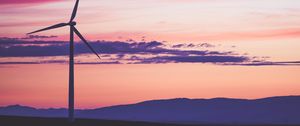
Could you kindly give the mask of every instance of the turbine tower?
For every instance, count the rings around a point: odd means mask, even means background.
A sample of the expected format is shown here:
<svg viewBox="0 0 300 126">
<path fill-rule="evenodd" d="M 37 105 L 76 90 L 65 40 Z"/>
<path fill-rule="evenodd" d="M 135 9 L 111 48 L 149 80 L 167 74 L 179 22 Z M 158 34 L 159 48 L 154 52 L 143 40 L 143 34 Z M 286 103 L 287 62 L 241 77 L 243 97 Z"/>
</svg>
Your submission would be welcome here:
<svg viewBox="0 0 300 126">
<path fill-rule="evenodd" d="M 69 62 L 69 98 L 68 113 L 68 117 L 70 122 L 73 122 L 74 120 L 74 33 L 83 41 L 94 54 L 96 54 L 99 59 L 100 59 L 100 57 L 97 53 L 92 47 L 75 27 L 76 23 L 74 20 L 76 16 L 77 11 L 79 2 L 79 0 L 76 0 L 76 1 L 71 17 L 69 22 L 67 23 L 61 23 L 53 25 L 49 27 L 45 28 L 35 31 L 28 33 L 28 35 L 44 31 L 58 28 L 66 26 L 69 26 L 70 28 L 70 43 Z"/>
</svg>

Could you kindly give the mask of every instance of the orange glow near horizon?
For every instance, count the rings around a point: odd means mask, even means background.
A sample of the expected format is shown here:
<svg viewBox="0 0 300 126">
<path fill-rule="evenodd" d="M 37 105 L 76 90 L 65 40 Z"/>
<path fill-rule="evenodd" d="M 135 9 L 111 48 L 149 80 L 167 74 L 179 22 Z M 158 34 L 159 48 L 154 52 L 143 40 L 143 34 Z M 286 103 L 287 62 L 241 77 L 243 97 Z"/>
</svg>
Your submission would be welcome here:
<svg viewBox="0 0 300 126">
<path fill-rule="evenodd" d="M 159 64 L 155 65 L 75 65 L 75 97 L 76 108 L 92 108 L 122 104 L 126 104 L 139 102 L 147 100 L 177 98 L 212 98 L 219 97 L 240 98 L 253 99 L 273 96 L 296 95 L 300 95 L 299 79 L 297 75 L 300 71 L 300 67 L 287 66 L 279 68 L 275 66 L 259 67 L 233 66 L 223 66 L 204 64 Z M 42 108 L 53 107 L 67 107 L 68 65 L 7 65 L 1 67 L 0 102 L 0 106 L 15 104 L 20 104 Z"/>
</svg>

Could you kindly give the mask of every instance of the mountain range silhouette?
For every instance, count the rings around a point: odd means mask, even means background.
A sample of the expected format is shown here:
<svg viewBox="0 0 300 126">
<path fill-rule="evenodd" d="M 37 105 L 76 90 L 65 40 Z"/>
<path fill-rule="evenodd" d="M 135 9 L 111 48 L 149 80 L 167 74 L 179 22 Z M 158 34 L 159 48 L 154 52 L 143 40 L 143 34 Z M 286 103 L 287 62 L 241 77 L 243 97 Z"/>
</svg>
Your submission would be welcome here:
<svg viewBox="0 0 300 126">
<path fill-rule="evenodd" d="M 76 118 L 100 119 L 111 120 L 140 121 L 152 122 L 167 123 L 194 124 L 207 124 L 211 123 L 216 124 L 300 124 L 300 96 L 282 96 L 278 97 L 272 97 L 252 100 L 244 99 L 217 98 L 209 99 L 193 99 L 181 98 L 161 100 L 154 100 L 142 102 L 134 104 L 122 105 L 92 109 L 84 109 L 75 111 Z M 35 109 L 37 108 L 18 105 L 10 105 L 12 106 L 0 107 L 0 115 L 19 116 L 42 117 L 67 117 L 67 109 L 63 108 Z"/>
</svg>

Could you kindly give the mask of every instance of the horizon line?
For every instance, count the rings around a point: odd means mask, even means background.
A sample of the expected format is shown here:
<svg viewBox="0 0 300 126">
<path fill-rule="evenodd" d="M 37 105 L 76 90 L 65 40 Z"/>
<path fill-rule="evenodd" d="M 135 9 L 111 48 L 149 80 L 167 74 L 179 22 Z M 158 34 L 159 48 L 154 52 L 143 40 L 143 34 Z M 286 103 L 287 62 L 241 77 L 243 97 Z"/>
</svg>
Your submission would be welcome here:
<svg viewBox="0 0 300 126">
<path fill-rule="evenodd" d="M 239 98 L 229 97 L 225 97 L 219 96 L 221 97 L 204 98 L 189 98 L 185 97 L 169 98 L 155 99 L 145 100 L 133 103 L 118 104 L 106 106 L 101 107 L 89 108 L 78 108 L 74 110 L 88 110 L 104 108 L 119 106 L 130 105 L 138 104 L 146 102 L 160 101 L 177 100 L 181 99 L 192 100 L 207 100 L 224 99 L 239 100 L 243 100 L 252 101 L 265 99 L 274 98 L 291 97 L 300 97 L 300 94 L 295 95 L 295 94 L 291 95 L 282 95 L 270 96 L 255 98 Z M 0 108 L 4 108 L 14 106 L 27 107 L 37 109 L 67 109 L 67 107 L 33 107 L 29 105 L 15 104 L 9 104 L 11 105 L 0 106 Z"/>
</svg>

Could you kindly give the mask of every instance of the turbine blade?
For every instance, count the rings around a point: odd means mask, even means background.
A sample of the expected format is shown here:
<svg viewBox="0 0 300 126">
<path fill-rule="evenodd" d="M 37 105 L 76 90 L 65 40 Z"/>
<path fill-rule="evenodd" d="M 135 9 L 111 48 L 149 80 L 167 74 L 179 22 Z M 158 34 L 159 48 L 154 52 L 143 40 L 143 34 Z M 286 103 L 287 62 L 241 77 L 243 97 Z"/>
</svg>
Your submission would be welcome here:
<svg viewBox="0 0 300 126">
<path fill-rule="evenodd" d="M 76 0 L 75 6 L 74 6 L 73 10 L 70 21 L 71 22 L 75 19 L 77 12 L 79 1 L 80 0 Z"/>
<path fill-rule="evenodd" d="M 38 30 L 37 30 L 26 34 L 29 34 L 27 35 L 39 32 L 48 30 L 62 27 L 69 25 L 68 23 L 61 23 L 59 24 L 58 24 L 45 28 Z"/>
<path fill-rule="evenodd" d="M 96 54 L 99 59 L 101 59 L 99 55 L 97 53 L 92 47 L 80 33 L 74 26 L 73 29 L 76 34 L 88 47 L 94 54 Z"/>
</svg>

